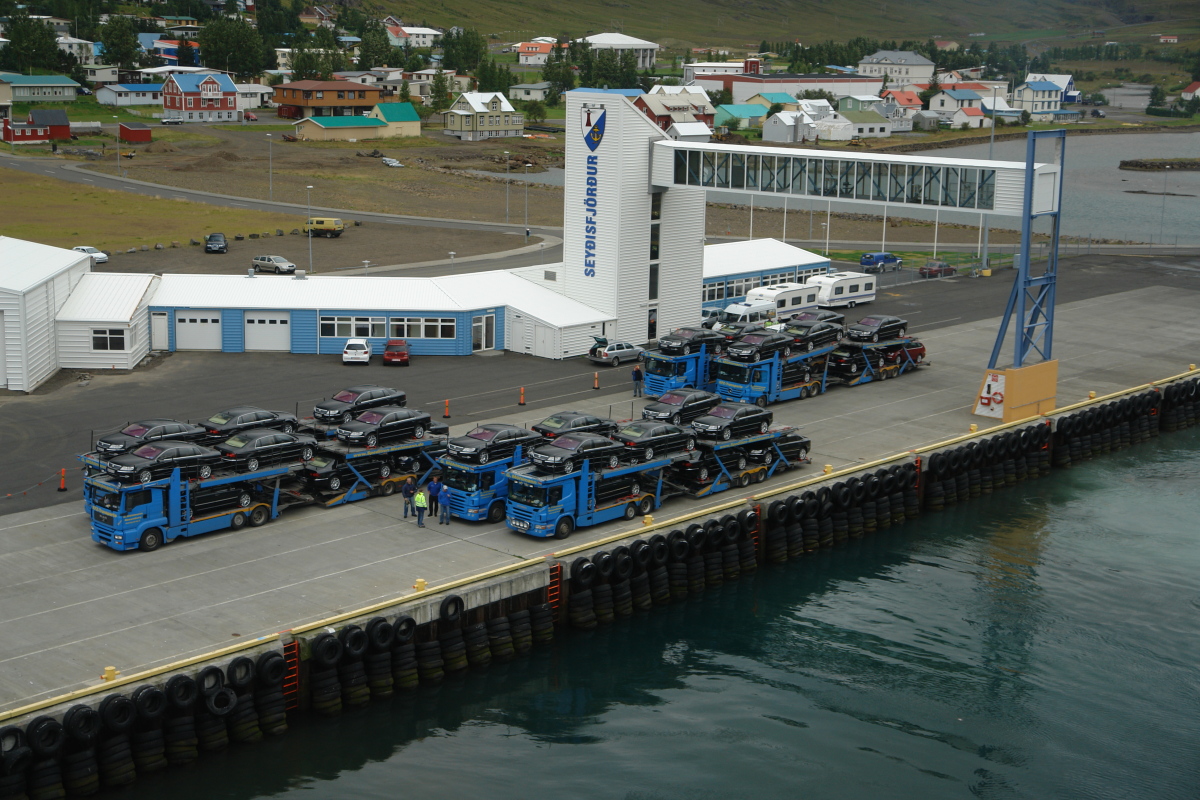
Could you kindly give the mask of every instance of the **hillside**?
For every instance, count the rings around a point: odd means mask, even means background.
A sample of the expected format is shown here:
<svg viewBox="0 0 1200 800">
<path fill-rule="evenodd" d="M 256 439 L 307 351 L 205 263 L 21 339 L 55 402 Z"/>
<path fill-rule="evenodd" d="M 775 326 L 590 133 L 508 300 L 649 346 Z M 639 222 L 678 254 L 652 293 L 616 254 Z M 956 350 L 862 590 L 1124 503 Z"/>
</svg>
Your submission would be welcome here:
<svg viewBox="0 0 1200 800">
<path fill-rule="evenodd" d="M 616 31 L 656 41 L 669 48 L 710 46 L 755 47 L 761 40 L 842 41 L 858 36 L 886 39 L 937 38 L 967 42 L 969 32 L 1007 40 L 1061 36 L 1065 33 L 1178 16 L 1188 5 L 1168 0 L 1148 0 L 1135 4 L 1130 0 L 1074 2 L 1067 0 L 1011 0 L 1005 3 L 951 2 L 940 0 L 845 0 L 657 0 L 653 3 L 607 0 L 591 3 L 564 3 L 551 0 L 407 0 L 403 3 L 386 0 L 380 6 L 414 24 L 472 27 L 507 42 L 539 35 L 583 36 L 589 32 Z"/>
</svg>

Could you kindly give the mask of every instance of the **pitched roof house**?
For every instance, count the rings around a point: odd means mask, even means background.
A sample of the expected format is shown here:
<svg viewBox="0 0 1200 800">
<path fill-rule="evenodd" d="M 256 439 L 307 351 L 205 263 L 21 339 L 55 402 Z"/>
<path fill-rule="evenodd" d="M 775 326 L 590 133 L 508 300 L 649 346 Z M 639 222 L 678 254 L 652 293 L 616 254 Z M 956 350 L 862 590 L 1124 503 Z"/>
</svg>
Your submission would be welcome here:
<svg viewBox="0 0 1200 800">
<path fill-rule="evenodd" d="M 664 131 L 668 130 L 672 124 L 678 124 L 699 122 L 711 127 L 714 121 L 716 111 L 704 94 L 679 93 L 671 95 L 658 94 L 637 96 L 633 104 L 640 109 Z"/>
<path fill-rule="evenodd" d="M 162 93 L 163 116 L 190 122 L 233 120 L 238 119 L 236 86 L 227 74 L 192 74 L 171 74 L 163 84 Z"/>
<path fill-rule="evenodd" d="M 524 115 L 515 111 L 507 98 L 501 92 L 463 92 L 455 100 L 450 109 L 445 112 L 445 133 L 465 141 L 473 141 L 490 138 L 522 136 L 524 127 Z"/>
</svg>

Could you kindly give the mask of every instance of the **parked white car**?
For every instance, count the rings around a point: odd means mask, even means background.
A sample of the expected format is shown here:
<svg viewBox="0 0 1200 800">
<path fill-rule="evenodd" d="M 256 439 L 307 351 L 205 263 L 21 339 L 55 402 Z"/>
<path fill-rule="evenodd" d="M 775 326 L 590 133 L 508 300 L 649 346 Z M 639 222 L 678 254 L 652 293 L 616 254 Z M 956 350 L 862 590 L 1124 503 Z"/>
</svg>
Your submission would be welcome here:
<svg viewBox="0 0 1200 800">
<path fill-rule="evenodd" d="M 288 273 L 295 273 L 296 269 L 296 265 L 285 258 L 277 255 L 265 255 L 254 257 L 252 261 L 255 272 L 273 272 L 277 274 Z"/>
<path fill-rule="evenodd" d="M 77 246 L 72 248 L 73 250 L 91 255 L 93 263 L 106 263 L 109 259 L 107 254 L 91 246 Z"/>
<path fill-rule="evenodd" d="M 354 339 L 348 339 L 344 347 L 342 358 L 342 363 L 358 363 L 369 364 L 371 356 L 371 346 L 368 340 L 364 339 L 352 338 Z"/>
</svg>

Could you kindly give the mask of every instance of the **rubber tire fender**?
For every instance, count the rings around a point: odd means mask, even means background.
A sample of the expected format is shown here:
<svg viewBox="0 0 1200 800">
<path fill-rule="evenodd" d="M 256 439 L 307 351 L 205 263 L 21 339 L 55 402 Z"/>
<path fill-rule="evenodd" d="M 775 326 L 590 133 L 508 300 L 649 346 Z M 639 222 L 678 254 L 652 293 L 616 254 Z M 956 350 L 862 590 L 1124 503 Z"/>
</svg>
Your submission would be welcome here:
<svg viewBox="0 0 1200 800">
<path fill-rule="evenodd" d="M 985 461 L 990 464 L 995 462 L 997 456 L 998 448 L 996 438 L 992 437 L 983 441 L 982 446 L 983 448 Z"/>
<path fill-rule="evenodd" d="M 721 541 L 726 545 L 735 543 L 741 539 L 743 535 L 742 527 L 735 517 L 729 516 L 722 526 L 722 530 Z"/>
<path fill-rule="evenodd" d="M 723 529 L 723 520 L 713 519 L 709 519 L 702 525 L 706 536 L 707 544 L 712 547 L 716 547 L 720 545 L 724 536 Z"/>
<path fill-rule="evenodd" d="M 657 569 L 663 567 L 668 563 L 670 557 L 670 546 L 665 537 L 660 534 L 652 537 L 648 543 L 651 551 L 651 561 Z"/>
<path fill-rule="evenodd" d="M 408 615 L 399 615 L 393 623 L 394 637 L 394 645 L 402 645 L 410 643 L 415 636 L 417 628 L 417 624 L 414 618 Z"/>
<path fill-rule="evenodd" d="M 442 601 L 439 607 L 439 619 L 450 624 L 458 622 L 465 611 L 465 603 L 462 598 L 456 595 L 448 595 Z"/>
<path fill-rule="evenodd" d="M 383 617 L 375 617 L 367 622 L 364 629 L 366 633 L 371 651 L 376 653 L 390 650 L 394 639 L 394 628 L 391 622 Z"/>
<path fill-rule="evenodd" d="M 255 674 L 254 663 L 249 657 L 241 656 L 232 660 L 226 668 L 227 683 L 238 693 L 243 693 L 251 688 L 254 682 Z"/>
<path fill-rule="evenodd" d="M 196 677 L 196 682 L 202 697 L 207 697 L 221 690 L 225 685 L 225 677 L 223 672 L 220 668 L 213 666 L 209 666 L 200 670 Z"/>
<path fill-rule="evenodd" d="M 172 709 L 179 711 L 188 711 L 193 707 L 199 695 L 199 688 L 196 682 L 190 675 L 176 675 L 169 679 L 165 687 L 168 703 Z"/>
<path fill-rule="evenodd" d="M 19 727 L 12 725 L 0 728 L 0 775 L 19 775 L 27 770 L 33 758 L 33 752 L 28 745 L 28 741 L 25 731 Z"/>
<path fill-rule="evenodd" d="M 744 535 L 748 535 L 757 530 L 759 526 L 759 513 L 752 509 L 746 509 L 738 513 L 737 520 Z"/>
<path fill-rule="evenodd" d="M 838 482 L 832 487 L 831 496 L 836 507 L 842 510 L 847 510 L 851 507 L 852 493 L 849 487 L 843 482 Z"/>
<path fill-rule="evenodd" d="M 889 495 L 896 491 L 897 485 L 897 481 L 895 476 L 890 471 L 880 469 L 877 474 L 881 481 L 880 491 L 884 494 Z"/>
<path fill-rule="evenodd" d="M 643 573 L 648 570 L 653 559 L 652 548 L 645 540 L 635 540 L 629 547 L 629 552 L 634 564 L 634 569 L 635 573 Z"/>
<path fill-rule="evenodd" d="M 26 726 L 25 733 L 28 746 L 34 755 L 44 759 L 54 757 L 61 749 L 65 740 L 65 732 L 61 723 L 49 716 L 40 716 L 32 721 Z"/>
<path fill-rule="evenodd" d="M 832 502 L 832 490 L 827 484 L 819 488 L 816 492 L 816 500 L 822 507 L 826 504 Z"/>
<path fill-rule="evenodd" d="M 98 712 L 90 706 L 80 704 L 70 708 L 63 716 L 62 725 L 68 737 L 75 743 L 86 747 L 92 745 L 101 731 L 102 725 Z"/>
<path fill-rule="evenodd" d="M 770 521 L 777 525 L 783 525 L 788 521 L 789 511 L 788 503 L 783 500 L 775 500 L 768 507 L 767 516 Z"/>
<path fill-rule="evenodd" d="M 158 721 L 165 715 L 167 708 L 167 699 L 163 690 L 156 686 L 150 685 L 144 685 L 139 687 L 131 694 L 131 698 L 137 710 L 139 721 L 153 723 Z"/>
<path fill-rule="evenodd" d="M 872 500 L 878 497 L 881 487 L 882 481 L 876 474 L 867 474 L 863 480 L 863 484 L 866 491 L 866 498 Z"/>
<path fill-rule="evenodd" d="M 684 561 L 688 556 L 690 552 L 690 546 L 684 532 L 679 530 L 673 530 L 667 536 L 668 543 L 670 550 L 670 560 L 675 561 Z"/>
<path fill-rule="evenodd" d="M 850 493 L 851 503 L 854 507 L 860 505 L 866 497 L 866 488 L 862 479 L 857 476 L 849 478 L 846 482 L 846 486 Z"/>
<path fill-rule="evenodd" d="M 700 524 L 694 524 L 687 527 L 685 534 L 691 554 L 696 555 L 702 553 L 706 548 L 709 542 L 709 538 L 705 529 Z"/>
<path fill-rule="evenodd" d="M 786 517 L 779 524 L 784 526 L 796 523 L 803 518 L 805 511 L 803 502 L 800 496 L 793 495 L 787 497 L 785 500 L 787 511 Z"/>
<path fill-rule="evenodd" d="M 591 561 L 596 567 L 598 579 L 602 582 L 608 582 L 611 578 L 613 574 L 615 566 L 613 557 L 611 553 L 607 551 L 599 551 L 592 556 Z"/>
<path fill-rule="evenodd" d="M 612 575 L 614 580 L 620 582 L 627 580 L 633 574 L 634 568 L 634 560 L 626 548 L 620 548 L 612 555 L 613 565 L 613 571 Z"/>
<path fill-rule="evenodd" d="M 281 686 L 287 672 L 287 664 L 284 655 L 278 651 L 269 651 L 260 655 L 256 661 L 255 669 L 258 685 L 264 688 L 275 688 Z"/>
<path fill-rule="evenodd" d="M 229 714 L 237 703 L 237 693 L 230 687 L 224 687 L 219 691 L 211 695 L 205 696 L 205 707 L 208 712 L 214 716 L 219 717 L 223 717 Z"/>
<path fill-rule="evenodd" d="M 900 484 L 903 489 L 916 489 L 919 484 L 919 477 L 916 465 L 912 462 L 907 462 L 901 466 L 901 473 Z"/>
<path fill-rule="evenodd" d="M 942 452 L 932 454 L 929 460 L 929 471 L 933 473 L 935 477 L 940 479 L 946 472 L 948 465 L 948 460 L 946 454 Z"/>
<path fill-rule="evenodd" d="M 356 661 L 362 658 L 369 646 L 369 640 L 362 628 L 356 625 L 348 625 L 338 631 L 337 636 L 343 647 L 343 660 L 350 661 Z"/>
<path fill-rule="evenodd" d="M 1022 443 L 1020 435 L 1015 432 L 1009 432 L 1007 440 L 1007 452 L 1009 456 L 1014 458 L 1018 456 L 1022 453 Z"/>
<path fill-rule="evenodd" d="M 597 576 L 598 571 L 596 565 L 592 560 L 585 557 L 578 557 L 572 564 L 569 571 L 569 575 L 576 588 L 582 590 L 589 588 L 594 582 Z"/>
<path fill-rule="evenodd" d="M 803 505 L 803 513 L 804 517 L 815 519 L 819 514 L 821 506 L 815 493 L 810 491 L 805 491 L 799 498 Z"/>
<path fill-rule="evenodd" d="M 968 467 L 978 467 L 982 460 L 983 456 L 982 448 L 978 442 L 969 442 L 964 447 L 967 455 L 966 459 Z"/>
<path fill-rule="evenodd" d="M 102 700 L 97 709 L 105 729 L 112 733 L 123 733 L 128 731 L 133 725 L 137 717 L 137 710 L 132 701 L 126 695 L 109 695 Z"/>
<path fill-rule="evenodd" d="M 324 668 L 333 668 L 341 658 L 343 647 L 342 643 L 334 634 L 327 632 L 322 632 L 310 642 L 309 648 L 311 660 L 318 666 Z"/>
</svg>

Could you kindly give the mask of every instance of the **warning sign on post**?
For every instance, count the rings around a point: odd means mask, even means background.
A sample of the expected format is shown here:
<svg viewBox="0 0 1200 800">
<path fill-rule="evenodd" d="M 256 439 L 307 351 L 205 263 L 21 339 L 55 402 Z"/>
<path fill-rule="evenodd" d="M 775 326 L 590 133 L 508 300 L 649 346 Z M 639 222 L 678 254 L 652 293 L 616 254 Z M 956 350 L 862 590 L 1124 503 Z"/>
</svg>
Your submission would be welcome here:
<svg viewBox="0 0 1200 800">
<path fill-rule="evenodd" d="M 974 411 L 975 415 L 999 419 L 1003 419 L 1004 409 L 1005 373 L 1001 372 L 992 373 L 990 372 L 985 375 L 980 392 L 977 398 Z"/>
</svg>

